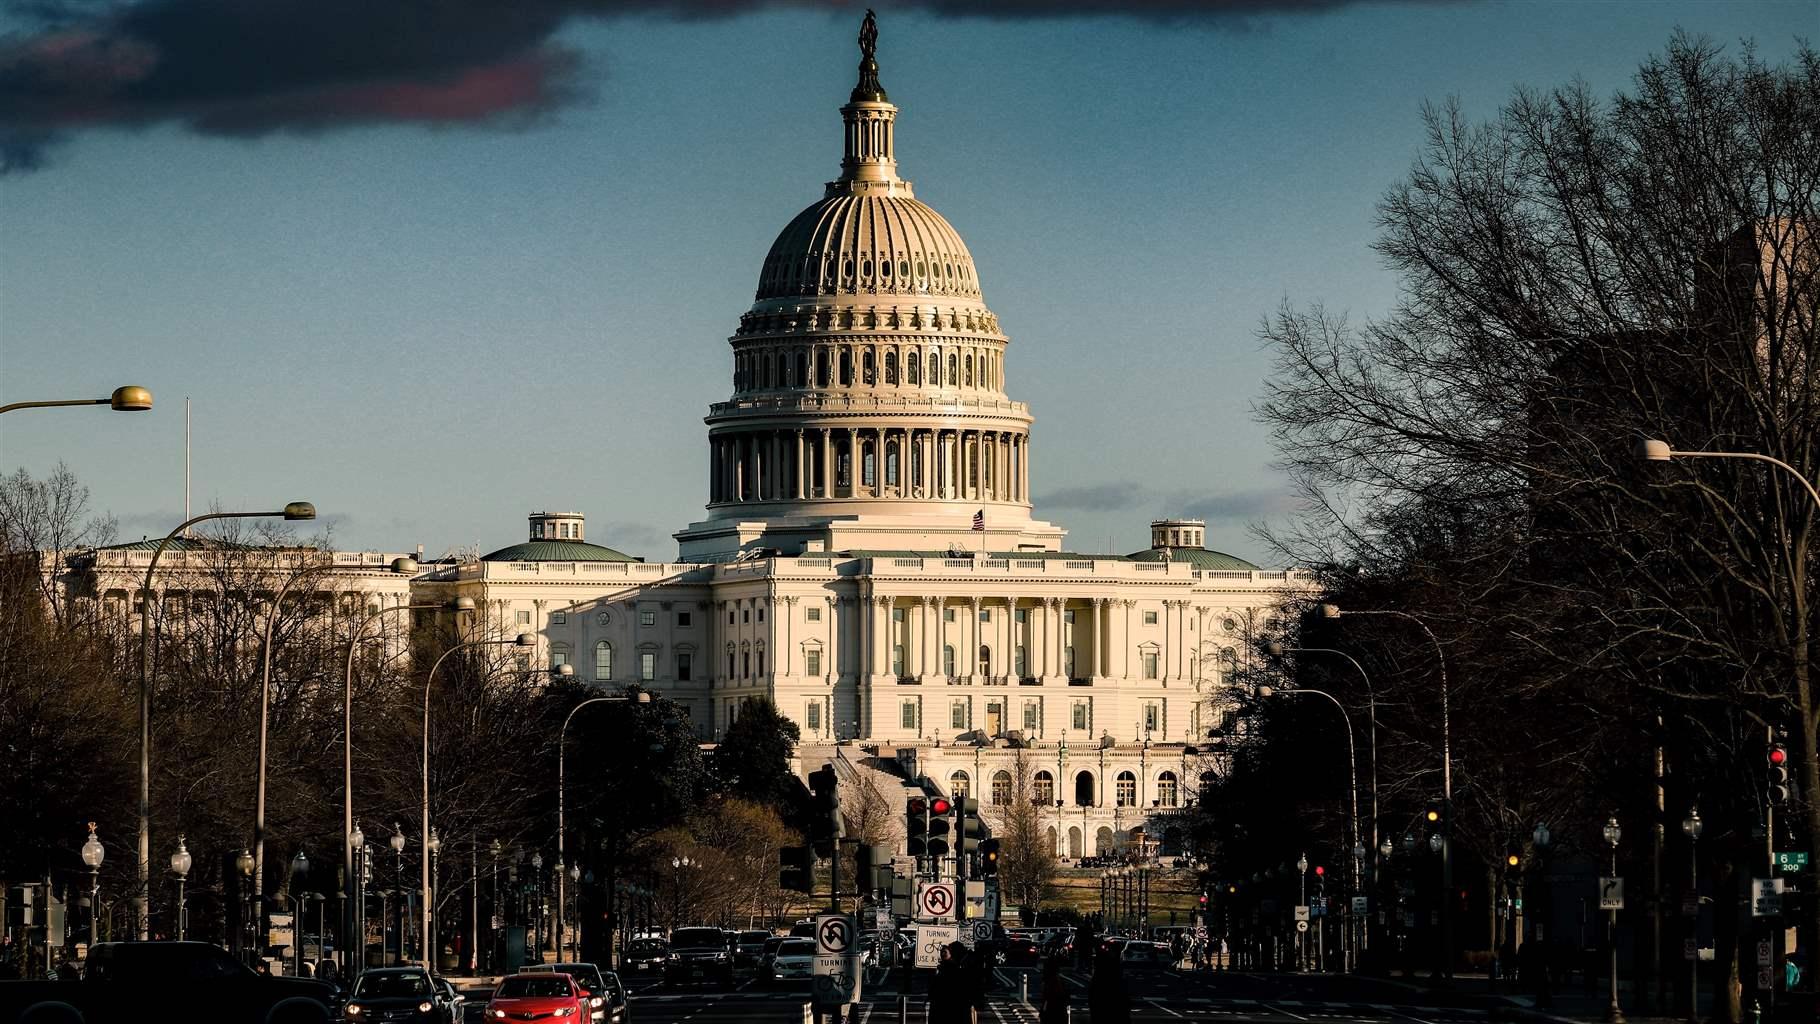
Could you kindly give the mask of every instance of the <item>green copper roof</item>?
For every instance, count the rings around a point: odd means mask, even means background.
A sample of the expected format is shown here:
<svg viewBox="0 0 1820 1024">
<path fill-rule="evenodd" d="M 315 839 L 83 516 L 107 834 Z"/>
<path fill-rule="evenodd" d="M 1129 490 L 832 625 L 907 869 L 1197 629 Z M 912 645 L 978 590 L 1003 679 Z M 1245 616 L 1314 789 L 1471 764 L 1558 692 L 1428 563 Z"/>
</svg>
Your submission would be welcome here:
<svg viewBox="0 0 1820 1024">
<path fill-rule="evenodd" d="M 1197 569 L 1214 570 L 1258 571 L 1260 567 L 1243 559 L 1222 552 L 1196 547 L 1176 547 L 1167 549 L 1171 560 L 1189 565 Z M 1156 562 L 1164 560 L 1164 549 L 1152 548 L 1126 555 L 1129 560 L 1141 562 Z"/>
<path fill-rule="evenodd" d="M 569 540 L 524 541 L 481 556 L 483 561 L 518 561 L 633 562 L 642 560 L 613 549 L 589 543 Z"/>
</svg>

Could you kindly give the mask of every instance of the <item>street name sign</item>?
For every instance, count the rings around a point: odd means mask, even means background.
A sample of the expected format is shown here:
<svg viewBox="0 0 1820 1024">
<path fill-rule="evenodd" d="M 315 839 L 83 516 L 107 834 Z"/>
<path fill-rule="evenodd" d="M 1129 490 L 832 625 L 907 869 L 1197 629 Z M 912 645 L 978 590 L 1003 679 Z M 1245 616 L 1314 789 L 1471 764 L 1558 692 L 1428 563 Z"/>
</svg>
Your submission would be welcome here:
<svg viewBox="0 0 1820 1024">
<path fill-rule="evenodd" d="M 1354 896 L 1351 902 L 1351 913 L 1356 916 L 1368 914 L 1369 910 L 1369 897 L 1363 896 Z"/>
<path fill-rule="evenodd" d="M 1619 877 L 1599 877 L 1599 910 L 1624 910 L 1624 896 L 1623 879 Z"/>
<path fill-rule="evenodd" d="M 1775 856 L 1777 870 L 1786 871 L 1798 871 L 1809 863 L 1809 855 L 1807 851 L 1776 851 Z"/>
<path fill-rule="evenodd" d="M 934 968 L 939 966 L 941 949 L 945 946 L 958 940 L 958 928 L 954 925 L 924 925 L 917 926 L 916 933 L 915 968 Z"/>
<path fill-rule="evenodd" d="M 813 966 L 812 999 L 816 1005 L 824 1008 L 844 1006 L 859 1001 L 861 969 L 855 920 L 848 914 L 821 914 L 815 920 L 816 955 Z"/>
</svg>

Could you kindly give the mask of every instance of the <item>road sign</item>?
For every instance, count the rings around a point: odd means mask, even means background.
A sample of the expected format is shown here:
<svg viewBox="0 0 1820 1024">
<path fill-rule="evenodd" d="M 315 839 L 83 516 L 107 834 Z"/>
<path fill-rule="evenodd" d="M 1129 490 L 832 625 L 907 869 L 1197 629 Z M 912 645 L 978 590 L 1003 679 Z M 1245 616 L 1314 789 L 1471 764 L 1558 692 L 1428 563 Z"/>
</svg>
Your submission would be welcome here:
<svg viewBox="0 0 1820 1024">
<path fill-rule="evenodd" d="M 1758 940 L 1756 944 L 1756 964 L 1761 967 L 1772 966 L 1774 961 L 1773 954 L 1773 943 L 1769 940 Z"/>
<path fill-rule="evenodd" d="M 1759 966 L 1757 970 L 1757 990 L 1761 993 L 1771 991 L 1774 986 L 1774 976 L 1773 967 L 1767 966 Z"/>
<path fill-rule="evenodd" d="M 815 933 L 817 952 L 813 966 L 812 999 L 820 1007 L 840 1007 L 858 1001 L 860 997 L 861 964 L 856 941 L 856 926 L 852 917 L 845 914 L 821 914 L 815 918 Z"/>
<path fill-rule="evenodd" d="M 1305 923 L 1310 919 L 1311 913 L 1311 907 L 1306 905 L 1297 905 L 1294 909 L 1294 920 L 1300 923 Z M 1304 928 L 1298 930 L 1307 930 Z"/>
<path fill-rule="evenodd" d="M 958 940 L 958 927 L 953 925 L 919 925 L 916 930 L 915 968 L 934 968 L 939 966 L 941 949 L 948 944 Z"/>
<path fill-rule="evenodd" d="M 1352 898 L 1351 907 L 1352 914 L 1356 916 L 1361 916 L 1369 913 L 1369 897 L 1363 896 L 1356 896 Z"/>
<path fill-rule="evenodd" d="M 1683 959 L 1689 961 L 1694 961 L 1696 958 L 1696 946 L 1695 939 L 1691 938 L 1685 938 L 1683 944 Z"/>
<path fill-rule="evenodd" d="M 925 919 L 938 920 L 952 918 L 955 908 L 955 887 L 948 883 L 923 883 L 919 886 L 917 902 L 918 916 Z"/>
<path fill-rule="evenodd" d="M 1809 855 L 1807 851 L 1776 851 L 1775 858 L 1777 869 L 1785 871 L 1796 871 L 1806 866 L 1809 861 Z"/>
<path fill-rule="evenodd" d="M 1767 917 L 1781 915 L 1782 891 L 1782 878 L 1764 879 L 1752 879 L 1752 897 L 1751 912 L 1753 917 Z"/>
<path fill-rule="evenodd" d="M 971 947 L 983 941 L 989 941 L 993 938 L 995 926 L 993 921 L 982 919 L 977 919 L 969 922 L 968 934 L 963 936 L 963 940 Z"/>
<path fill-rule="evenodd" d="M 893 931 L 894 922 L 892 909 L 887 906 L 877 906 L 875 910 L 875 928 L 882 933 L 889 933 Z"/>
<path fill-rule="evenodd" d="M 1623 879 L 1619 877 L 1599 877 L 1599 910 L 1619 910 L 1624 909 L 1624 898 Z"/>
<path fill-rule="evenodd" d="M 1305 932 L 1309 930 L 1309 922 L 1306 920 L 1298 920 L 1296 923 L 1296 930 L 1299 932 Z"/>
<path fill-rule="evenodd" d="M 985 892 L 984 917 L 993 921 L 999 920 L 1001 913 L 1001 902 L 998 882 L 996 878 L 985 880 Z"/>
</svg>

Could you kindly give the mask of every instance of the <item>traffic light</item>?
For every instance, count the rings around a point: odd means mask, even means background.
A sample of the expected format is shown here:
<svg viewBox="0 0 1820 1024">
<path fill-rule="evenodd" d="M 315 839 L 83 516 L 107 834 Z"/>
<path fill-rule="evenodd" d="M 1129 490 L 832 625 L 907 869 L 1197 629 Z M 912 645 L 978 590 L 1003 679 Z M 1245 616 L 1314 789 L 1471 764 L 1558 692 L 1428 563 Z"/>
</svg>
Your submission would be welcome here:
<svg viewBox="0 0 1820 1024">
<path fill-rule="evenodd" d="M 921 857 L 927 853 L 927 834 L 930 821 L 928 801 L 922 797 L 912 797 L 907 801 L 906 820 L 907 852 L 912 856 Z"/>
<path fill-rule="evenodd" d="M 984 829 L 979 817 L 979 800 L 968 797 L 962 797 L 954 802 L 956 819 L 955 834 L 955 845 L 958 851 L 964 854 L 978 850 L 984 833 Z"/>
<path fill-rule="evenodd" d="M 1767 792 L 1769 801 L 1773 806 L 1787 803 L 1790 797 L 1788 762 L 1789 758 L 1787 749 L 1782 743 L 1775 743 L 1770 746 L 1767 756 L 1768 765 Z"/>
<path fill-rule="evenodd" d="M 929 801 L 930 814 L 928 818 L 927 833 L 925 840 L 926 853 L 930 856 L 946 856 L 950 850 L 949 834 L 951 829 L 950 813 L 953 805 L 948 799 L 937 797 Z"/>
<path fill-rule="evenodd" d="M 1510 871 L 1515 872 L 1521 869 L 1523 861 L 1520 846 L 1514 843 L 1508 846 L 1505 861 L 1507 867 Z"/>
<path fill-rule="evenodd" d="M 808 847 L 791 847 L 780 850 L 780 888 L 810 894 L 813 890 L 813 870 L 815 859 L 813 850 Z"/>
<path fill-rule="evenodd" d="M 809 775 L 809 784 L 813 797 L 813 811 L 810 822 L 812 843 L 817 849 L 828 851 L 831 856 L 837 842 L 845 833 L 840 811 L 837 776 L 831 764 L 825 764 L 821 769 Z"/>
<path fill-rule="evenodd" d="M 996 838 L 989 838 L 980 843 L 978 849 L 978 855 L 981 877 L 994 877 L 998 874 L 1000 859 L 1000 840 Z"/>
<path fill-rule="evenodd" d="M 1324 878 L 1325 873 L 1325 869 L 1324 865 L 1316 865 L 1314 869 L 1314 874 L 1319 878 Z"/>
<path fill-rule="evenodd" d="M 888 847 L 862 844 L 856 848 L 856 863 L 860 888 L 877 890 L 889 888 L 894 874 L 891 862 L 891 851 Z"/>
<path fill-rule="evenodd" d="M 1425 810 L 1424 815 L 1424 820 L 1431 829 L 1438 828 L 1443 818 L 1443 814 L 1442 807 L 1438 804 L 1429 804 Z"/>
</svg>

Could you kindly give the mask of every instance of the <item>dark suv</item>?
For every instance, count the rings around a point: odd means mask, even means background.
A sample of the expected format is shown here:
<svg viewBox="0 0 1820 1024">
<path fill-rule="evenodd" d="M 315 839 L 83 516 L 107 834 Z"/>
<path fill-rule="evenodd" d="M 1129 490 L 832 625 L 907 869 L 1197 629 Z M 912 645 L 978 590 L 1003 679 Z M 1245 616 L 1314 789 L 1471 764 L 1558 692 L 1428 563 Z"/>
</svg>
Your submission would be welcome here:
<svg viewBox="0 0 1820 1024">
<path fill-rule="evenodd" d="M 682 984 L 697 980 L 713 982 L 728 986 L 733 983 L 733 961 L 725 930 L 709 927 L 691 927 L 675 929 L 670 936 L 670 952 L 664 968 L 665 984 Z"/>
</svg>

